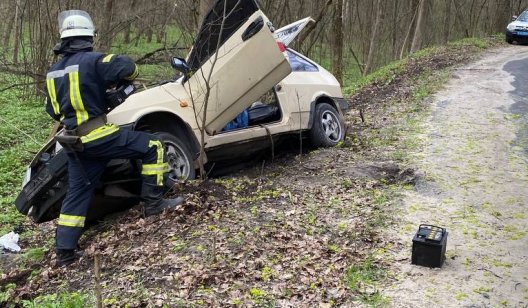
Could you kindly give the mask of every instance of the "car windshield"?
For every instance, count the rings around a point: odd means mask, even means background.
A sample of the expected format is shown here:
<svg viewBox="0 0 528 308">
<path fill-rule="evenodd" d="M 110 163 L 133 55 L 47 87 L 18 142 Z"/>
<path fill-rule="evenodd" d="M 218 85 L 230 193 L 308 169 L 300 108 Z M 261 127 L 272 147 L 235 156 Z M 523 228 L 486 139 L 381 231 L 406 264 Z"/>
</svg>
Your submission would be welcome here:
<svg viewBox="0 0 528 308">
<path fill-rule="evenodd" d="M 528 11 L 524 11 L 518 18 L 517 21 L 526 22 L 528 22 Z"/>
</svg>

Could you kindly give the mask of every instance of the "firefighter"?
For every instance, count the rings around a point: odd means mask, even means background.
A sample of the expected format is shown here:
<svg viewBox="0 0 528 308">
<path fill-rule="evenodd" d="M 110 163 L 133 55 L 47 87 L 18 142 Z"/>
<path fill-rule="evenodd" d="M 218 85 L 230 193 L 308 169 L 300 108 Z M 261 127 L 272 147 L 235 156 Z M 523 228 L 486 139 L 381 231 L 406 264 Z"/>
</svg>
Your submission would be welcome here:
<svg viewBox="0 0 528 308">
<path fill-rule="evenodd" d="M 47 72 L 47 99 L 46 110 L 55 121 L 60 121 L 64 127 L 64 133 L 55 139 L 67 150 L 69 187 L 61 208 L 56 231 L 56 244 L 57 266 L 71 265 L 81 254 L 76 250 L 93 194 L 108 162 L 112 159 L 142 159 L 142 183 L 141 196 L 146 216 L 154 215 L 183 203 L 183 198 L 165 199 L 164 177 L 169 170 L 162 142 L 154 135 L 124 129 L 106 121 L 106 114 L 110 108 L 105 99 L 106 90 L 122 82 L 132 82 L 138 75 L 137 65 L 126 56 L 93 52 L 93 40 L 95 36 L 95 27 L 88 13 L 78 10 L 70 10 L 59 13 L 59 23 L 61 42 L 54 49 L 55 54 L 63 57 Z"/>
</svg>

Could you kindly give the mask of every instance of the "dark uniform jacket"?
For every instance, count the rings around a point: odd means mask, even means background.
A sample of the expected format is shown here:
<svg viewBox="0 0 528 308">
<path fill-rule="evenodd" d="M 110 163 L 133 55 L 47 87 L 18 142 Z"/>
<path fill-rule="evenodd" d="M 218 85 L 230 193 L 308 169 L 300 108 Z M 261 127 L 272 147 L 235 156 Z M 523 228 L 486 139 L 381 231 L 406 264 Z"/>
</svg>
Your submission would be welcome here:
<svg viewBox="0 0 528 308">
<path fill-rule="evenodd" d="M 46 110 L 54 119 L 63 123 L 68 130 L 72 130 L 91 119 L 104 115 L 108 112 L 109 106 L 105 99 L 105 93 L 108 88 L 123 80 L 132 80 L 137 77 L 138 71 L 134 62 L 129 57 L 111 54 L 107 55 L 96 52 L 79 52 L 75 53 L 68 53 L 58 62 L 51 67 L 47 74 L 47 84 L 48 96 Z"/>
</svg>

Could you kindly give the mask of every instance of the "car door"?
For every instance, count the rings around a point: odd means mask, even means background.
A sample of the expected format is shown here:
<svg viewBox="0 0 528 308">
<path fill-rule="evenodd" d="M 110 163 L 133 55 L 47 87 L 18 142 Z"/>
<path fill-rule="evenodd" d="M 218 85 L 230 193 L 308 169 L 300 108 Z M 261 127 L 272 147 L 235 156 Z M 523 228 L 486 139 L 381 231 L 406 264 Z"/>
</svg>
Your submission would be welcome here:
<svg viewBox="0 0 528 308">
<path fill-rule="evenodd" d="M 198 125 L 201 126 L 205 118 L 205 128 L 208 134 L 213 135 L 220 131 L 223 127 L 263 94 L 290 73 L 291 69 L 286 58 L 280 51 L 268 25 L 268 18 L 263 14 L 255 0 L 218 0 L 206 17 L 187 61 L 192 73 L 185 85 L 192 99 L 196 113 Z"/>
<path fill-rule="evenodd" d="M 288 46 L 310 22 L 315 22 L 311 17 L 308 17 L 303 19 L 283 27 L 279 29 L 274 32 L 274 36 L 276 40 L 282 43 L 286 46 Z"/>
</svg>

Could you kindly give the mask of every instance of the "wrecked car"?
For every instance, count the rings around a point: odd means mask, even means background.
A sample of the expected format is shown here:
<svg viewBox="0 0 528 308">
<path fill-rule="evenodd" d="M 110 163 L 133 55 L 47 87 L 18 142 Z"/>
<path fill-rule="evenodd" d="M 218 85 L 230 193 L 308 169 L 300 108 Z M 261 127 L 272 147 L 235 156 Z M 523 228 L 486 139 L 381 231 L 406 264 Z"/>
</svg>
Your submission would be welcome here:
<svg viewBox="0 0 528 308">
<path fill-rule="evenodd" d="M 211 162 L 262 151 L 286 135 L 301 134 L 309 139 L 314 146 L 333 147 L 344 139 L 345 131 L 343 113 L 348 107 L 336 78 L 321 66 L 288 46 L 311 19 L 307 18 L 275 31 L 255 1 L 218 0 L 205 19 L 191 51 L 186 60 L 175 58 L 171 61 L 172 66 L 184 74 L 173 80 L 130 95 L 126 100 L 108 113 L 108 121 L 129 129 L 152 132 L 158 135 L 163 141 L 171 170 L 170 177 L 175 181 L 196 178 L 203 130 L 204 160 Z M 37 154 L 28 167 L 22 190 L 15 202 L 17 209 L 38 223 L 57 218 L 67 187 L 67 158 L 60 145 L 52 139 Z M 140 167 L 135 160 L 113 160 L 109 164 L 95 193 L 87 220 L 137 204 L 140 190 Z M 243 115 L 244 123 L 233 126 L 228 124 Z"/>
</svg>

